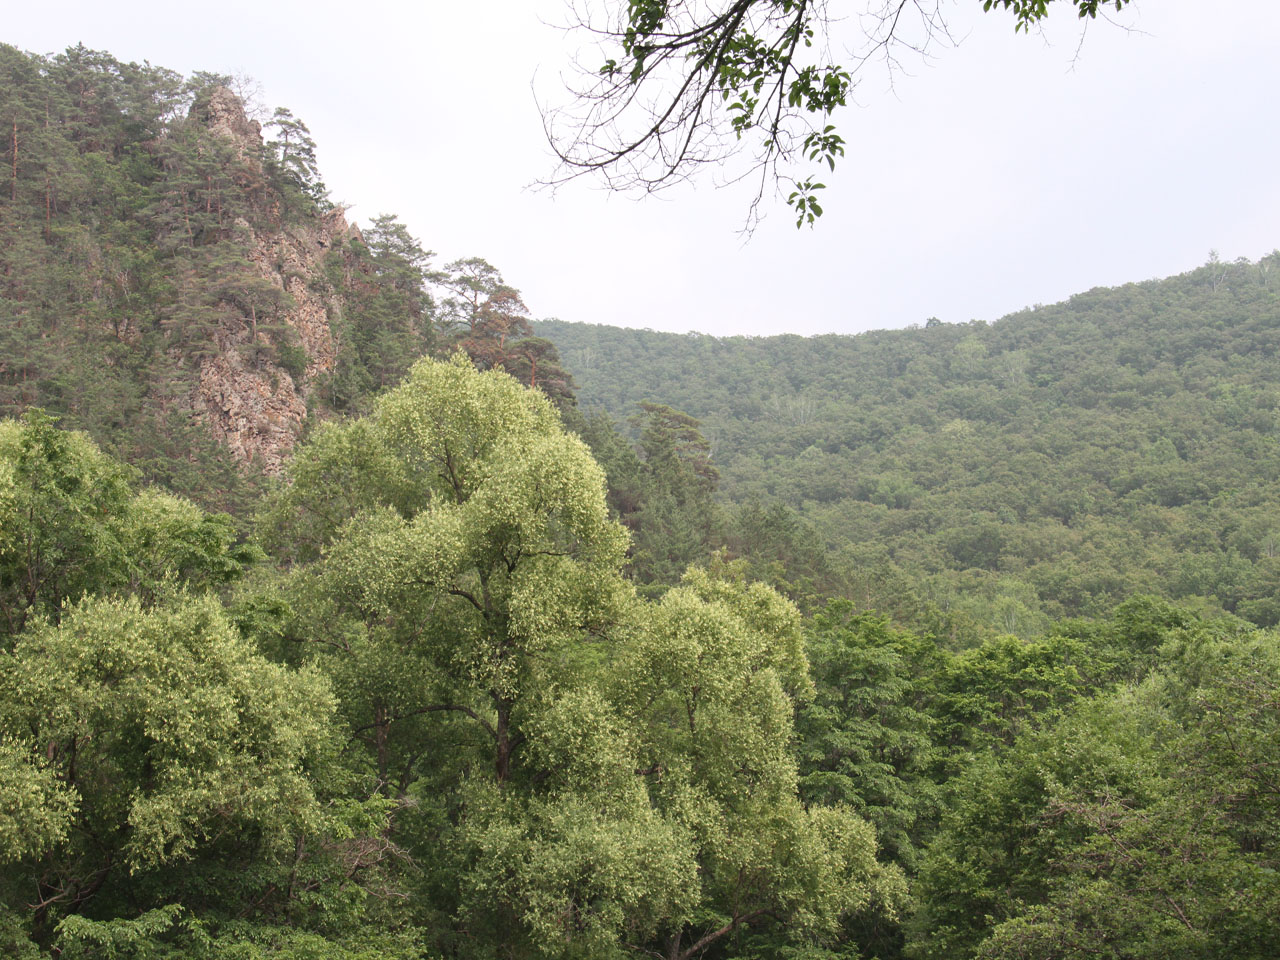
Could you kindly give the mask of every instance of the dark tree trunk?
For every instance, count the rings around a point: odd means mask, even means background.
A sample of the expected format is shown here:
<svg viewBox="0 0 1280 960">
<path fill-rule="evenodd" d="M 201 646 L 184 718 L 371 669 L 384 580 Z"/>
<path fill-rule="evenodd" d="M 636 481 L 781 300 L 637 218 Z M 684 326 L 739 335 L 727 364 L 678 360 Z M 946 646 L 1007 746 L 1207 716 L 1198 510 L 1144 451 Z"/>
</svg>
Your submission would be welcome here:
<svg viewBox="0 0 1280 960">
<path fill-rule="evenodd" d="M 510 771 L 511 754 L 514 747 L 510 733 L 510 716 L 512 705 L 511 699 L 495 697 L 497 708 L 497 721 L 495 729 L 495 772 L 498 783 L 503 783 L 508 778 Z"/>
</svg>

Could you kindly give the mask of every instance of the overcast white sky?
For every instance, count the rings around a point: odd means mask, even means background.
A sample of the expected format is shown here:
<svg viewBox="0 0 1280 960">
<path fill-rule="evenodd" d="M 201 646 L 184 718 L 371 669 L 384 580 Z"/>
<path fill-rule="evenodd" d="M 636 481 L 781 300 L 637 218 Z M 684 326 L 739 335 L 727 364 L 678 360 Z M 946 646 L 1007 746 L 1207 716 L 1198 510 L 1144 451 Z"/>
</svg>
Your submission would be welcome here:
<svg viewBox="0 0 1280 960">
<path fill-rule="evenodd" d="M 828 182 L 826 213 L 815 230 L 799 230 L 780 201 L 748 245 L 738 236 L 749 194 L 714 188 L 709 180 L 640 203 L 580 182 L 552 196 L 526 187 L 553 170 L 530 85 L 551 94 L 576 44 L 542 23 L 565 21 L 563 0 L 221 2 L 196 5 L 153 0 L 48 2 L 12 5 L 0 27 L 0 41 L 43 54 L 77 43 L 177 70 L 246 73 L 261 82 L 267 106 L 286 105 L 312 128 L 325 181 L 358 223 L 384 211 L 397 213 L 441 262 L 478 254 L 498 266 L 539 317 L 721 335 L 843 332 L 900 327 L 936 316 L 945 321 L 992 320 L 1031 303 L 1049 303 L 1089 288 L 1178 273 L 1203 263 L 1212 247 L 1225 259 L 1262 256 L 1280 245 L 1280 54 L 1280 4 L 1270 0 L 1137 0 L 1124 19 L 1141 33 L 1094 24 L 1073 67 L 1080 27 L 1065 9 L 1043 36 L 1015 36 L 1009 15 L 980 14 L 981 0 L 959 0 L 947 7 L 959 44 L 889 87 L 883 71 L 866 72 L 855 106 L 838 118 L 850 155 Z M 867 0 L 831 0 L 831 14 L 856 13 Z"/>
</svg>

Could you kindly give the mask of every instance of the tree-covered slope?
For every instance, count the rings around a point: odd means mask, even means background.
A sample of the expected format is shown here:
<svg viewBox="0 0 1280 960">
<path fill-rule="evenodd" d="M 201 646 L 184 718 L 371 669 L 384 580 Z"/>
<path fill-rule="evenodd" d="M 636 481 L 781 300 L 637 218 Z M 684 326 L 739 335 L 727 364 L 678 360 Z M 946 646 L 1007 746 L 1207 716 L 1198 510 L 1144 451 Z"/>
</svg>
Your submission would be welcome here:
<svg viewBox="0 0 1280 960">
<path fill-rule="evenodd" d="M 42 407 L 142 470 L 146 477 L 222 509 L 246 510 L 259 471 L 276 472 L 313 411 L 348 409 L 376 390 L 394 383 L 431 342 L 422 264 L 414 261 L 415 244 L 392 218 L 380 218 L 362 237 L 327 200 L 306 126 L 282 108 L 263 127 L 228 88 L 228 77 L 200 74 L 187 78 L 162 68 L 118 61 L 107 53 L 77 47 L 55 56 L 36 56 L 0 44 L 0 121 L 4 172 L 0 206 L 0 416 Z"/>
<path fill-rule="evenodd" d="M 0 49 L 0 956 L 39 960 L 567 960 L 659 956 L 690 960 L 1083 960 L 1090 957 L 1261 960 L 1278 955 L 1280 637 L 1213 606 L 1270 624 L 1277 616 L 1275 257 L 1084 297 L 998 322 L 848 338 L 719 340 L 546 324 L 541 329 L 568 347 L 594 412 L 574 406 L 574 383 L 515 289 L 479 257 L 432 269 L 428 252 L 390 215 L 356 231 L 326 199 L 305 125 L 278 110 L 267 141 L 220 77 L 182 77 L 78 48 L 49 58 Z M 241 512 L 239 522 L 164 489 Z M 1136 590 L 1209 598 L 1176 604 Z M 282 481 L 257 488 L 259 466 Z"/>
<path fill-rule="evenodd" d="M 1100 612 L 1134 591 L 1159 591 L 1176 597 L 1207 596 L 1263 625 L 1280 621 L 1280 418 L 1280 277 L 1280 255 L 1257 262 L 1209 263 L 1182 276 L 1090 292 L 989 323 L 944 324 L 855 336 L 718 338 L 546 321 L 537 330 L 560 345 L 585 409 L 602 408 L 621 421 L 644 399 L 660 400 L 701 419 L 728 501 L 782 501 L 800 510 L 844 557 L 848 592 L 865 602 L 954 631 L 958 618 L 1027 633 L 1043 626 L 1045 616 Z"/>
<path fill-rule="evenodd" d="M 374 394 L 395 385 L 421 355 L 464 350 L 481 369 L 502 368 L 567 404 L 573 391 L 552 344 L 530 334 L 527 307 L 497 269 L 475 256 L 434 269 L 430 255 L 394 215 L 375 216 L 361 231 L 328 199 L 307 125 L 285 108 L 269 112 L 234 95 L 227 76 L 178 73 L 78 47 L 50 57 L 0 47 L 0 417 L 42 408 L 141 470 L 145 479 L 240 516 L 252 509 L 261 475 L 280 473 L 294 446 L 316 422 L 366 411 Z"/>
<path fill-rule="evenodd" d="M 319 428 L 289 465 L 293 483 L 262 505 L 264 551 L 236 545 L 231 524 L 177 497 L 135 487 L 128 469 L 37 413 L 0 425 L 0 955 L 28 960 L 574 960 L 649 955 L 694 960 L 926 960 L 1084 960 L 1089 957 L 1260 960 L 1277 956 L 1280 851 L 1274 744 L 1280 729 L 1280 634 L 1149 598 L 1131 598 L 1104 619 L 1065 621 L 1031 641 L 1000 635 L 958 651 L 836 599 L 811 618 L 729 562 L 694 570 L 658 600 L 642 600 L 621 575 L 627 537 L 606 504 L 602 471 L 540 392 L 459 358 L 421 362 L 364 417 Z"/>
</svg>

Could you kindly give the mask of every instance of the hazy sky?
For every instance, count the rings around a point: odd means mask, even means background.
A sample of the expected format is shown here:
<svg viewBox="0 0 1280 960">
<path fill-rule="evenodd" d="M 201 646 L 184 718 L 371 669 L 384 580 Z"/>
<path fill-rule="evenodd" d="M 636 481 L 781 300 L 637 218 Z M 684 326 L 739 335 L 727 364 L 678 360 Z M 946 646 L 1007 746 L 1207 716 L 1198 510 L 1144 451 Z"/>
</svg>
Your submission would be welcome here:
<svg viewBox="0 0 1280 960">
<path fill-rule="evenodd" d="M 884 70 L 870 69 L 839 121 L 850 155 L 828 182 L 825 215 L 814 230 L 799 230 L 780 200 L 748 244 L 739 235 L 750 193 L 702 181 L 643 202 L 612 195 L 582 181 L 552 196 L 526 186 L 553 171 L 533 93 L 552 96 L 577 41 L 544 24 L 565 22 L 563 0 L 292 2 L 227 0 L 201 5 L 143 0 L 12 5 L 0 28 L 0 40 L 37 53 L 55 52 L 75 43 L 182 71 L 244 73 L 260 81 L 267 106 L 286 105 L 313 130 L 324 180 L 355 221 L 394 211 L 443 263 L 476 254 L 496 264 L 538 317 L 717 334 L 855 332 L 922 322 L 988 319 L 1095 287 L 1177 273 L 1203 263 L 1212 247 L 1225 259 L 1261 256 L 1280 245 L 1280 127 L 1275 123 L 1280 76 L 1280 5 L 1271 0 L 1135 0 L 1122 28 L 1098 22 L 1090 28 L 1077 57 L 1080 27 L 1065 9 L 1041 36 L 1015 36 L 1009 15 L 980 14 L 981 0 L 943 3 L 958 43 L 889 85 Z M 867 0 L 831 0 L 831 15 L 856 14 Z"/>
</svg>

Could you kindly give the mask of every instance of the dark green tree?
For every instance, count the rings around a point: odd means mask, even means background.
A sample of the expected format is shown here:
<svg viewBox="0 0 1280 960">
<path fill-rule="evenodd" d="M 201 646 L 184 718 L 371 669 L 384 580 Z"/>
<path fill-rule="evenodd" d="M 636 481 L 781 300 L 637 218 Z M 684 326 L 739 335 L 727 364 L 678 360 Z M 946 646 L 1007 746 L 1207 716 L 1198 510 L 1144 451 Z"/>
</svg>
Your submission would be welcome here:
<svg viewBox="0 0 1280 960">
<path fill-rule="evenodd" d="M 631 563 L 633 575 L 641 584 L 650 584 L 657 588 L 677 582 L 687 566 L 707 560 L 718 543 L 719 516 L 714 497 L 719 474 L 711 461 L 711 449 L 696 419 L 666 405 L 643 400 L 630 422 L 639 432 L 638 450 L 643 466 L 643 494 L 637 510 L 628 520 L 635 532 Z"/>
<path fill-rule="evenodd" d="M 929 640 L 893 630 L 884 618 L 855 614 L 849 601 L 833 601 L 808 624 L 807 649 L 816 690 L 814 698 L 799 714 L 797 728 L 801 738 L 802 794 L 809 802 L 846 803 L 875 825 L 885 855 L 912 868 L 923 828 L 931 822 L 940 799 L 932 779 L 938 747 L 937 718 L 932 714 L 933 680 L 947 659 Z"/>
<path fill-rule="evenodd" d="M 1280 895 L 1274 876 L 1274 764 L 1262 746 L 1276 726 L 1277 649 L 1275 636 L 1243 629 L 1240 621 L 1187 618 L 1182 626 L 1167 627 L 1165 617 L 1144 618 L 1133 609 L 1116 624 L 1146 622 L 1138 635 L 1159 637 L 1158 666 L 1143 680 L 1124 684 L 1111 694 L 1081 701 L 1056 724 L 1018 737 L 1007 752 L 987 754 L 958 779 L 938 836 L 927 849 L 917 886 L 920 908 L 911 924 L 908 957 L 1048 958 L 1193 956 L 1199 958 L 1266 957 L 1278 946 L 1272 916 Z"/>
<path fill-rule="evenodd" d="M 314 204 L 326 207 L 328 191 L 320 179 L 315 151 L 316 145 L 306 124 L 287 108 L 277 107 L 265 127 L 274 133 L 274 139 L 266 142 L 267 155 L 272 171 L 282 184 Z"/>
<path fill-rule="evenodd" d="M 446 294 L 440 305 L 439 323 L 445 332 L 442 351 L 463 350 L 480 370 L 503 369 L 525 384 L 542 390 L 562 409 L 574 403 L 573 377 L 562 367 L 556 346 L 546 338 L 534 336 L 530 321 L 530 313 L 519 292 L 505 283 L 498 269 L 479 257 L 452 262 L 433 278 Z"/>
</svg>

